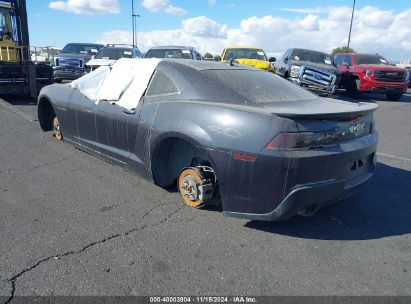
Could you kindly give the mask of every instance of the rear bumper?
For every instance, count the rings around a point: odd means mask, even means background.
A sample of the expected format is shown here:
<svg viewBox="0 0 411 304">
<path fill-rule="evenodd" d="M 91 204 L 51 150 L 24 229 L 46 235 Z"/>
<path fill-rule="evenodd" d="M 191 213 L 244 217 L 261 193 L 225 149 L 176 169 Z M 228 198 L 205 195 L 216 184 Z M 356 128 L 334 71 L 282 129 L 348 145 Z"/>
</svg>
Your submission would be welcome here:
<svg viewBox="0 0 411 304">
<path fill-rule="evenodd" d="M 319 208 L 324 205 L 332 203 L 351 195 L 360 189 L 364 184 L 370 180 L 373 175 L 373 172 L 368 172 L 357 179 L 354 183 L 345 181 L 344 179 L 332 180 L 300 186 L 291 191 L 275 209 L 268 213 L 263 214 L 243 213 L 224 211 L 223 212 L 225 216 L 248 219 L 250 220 L 273 221 L 281 221 L 286 220 L 298 213 L 298 211 L 306 207 L 315 205 Z"/>
<path fill-rule="evenodd" d="M 376 161 L 375 153 L 378 139 L 377 133 L 373 133 L 361 138 L 345 142 L 330 148 L 288 152 L 274 151 L 262 151 L 255 163 L 249 162 L 245 163 L 237 160 L 230 162 L 230 169 L 227 174 L 218 172 L 222 178 L 219 179 L 224 215 L 249 219 L 278 221 L 287 219 L 307 207 L 319 207 L 336 201 L 353 193 L 371 178 L 375 169 Z"/>
</svg>

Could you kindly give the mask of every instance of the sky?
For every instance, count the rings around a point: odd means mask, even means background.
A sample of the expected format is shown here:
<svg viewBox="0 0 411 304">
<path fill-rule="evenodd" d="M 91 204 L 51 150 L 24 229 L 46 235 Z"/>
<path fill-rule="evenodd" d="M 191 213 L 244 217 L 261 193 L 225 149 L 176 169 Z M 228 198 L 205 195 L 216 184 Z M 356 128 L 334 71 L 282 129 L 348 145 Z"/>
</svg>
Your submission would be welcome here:
<svg viewBox="0 0 411 304">
<path fill-rule="evenodd" d="M 253 0 L 134 0 L 135 13 L 141 15 L 137 20 L 137 45 L 143 52 L 153 46 L 164 45 L 192 45 L 201 53 L 209 52 L 215 55 L 220 53 L 226 45 L 248 45 L 262 48 L 271 56 L 279 57 L 287 48 L 298 47 L 330 52 L 333 48 L 347 45 L 353 0 Z M 131 0 L 27 0 L 27 6 L 31 46 L 52 46 L 61 47 L 70 42 L 132 43 Z M 357 52 L 379 53 L 393 62 L 411 61 L 411 0 L 357 0 L 355 10 L 350 46 Z"/>
</svg>

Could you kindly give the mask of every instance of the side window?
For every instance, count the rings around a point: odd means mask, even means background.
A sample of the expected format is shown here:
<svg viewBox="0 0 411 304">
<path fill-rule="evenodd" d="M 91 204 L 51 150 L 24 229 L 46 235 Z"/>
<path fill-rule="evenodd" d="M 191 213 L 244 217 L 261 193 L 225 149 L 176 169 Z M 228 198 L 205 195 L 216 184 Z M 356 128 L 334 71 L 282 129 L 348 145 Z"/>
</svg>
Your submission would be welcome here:
<svg viewBox="0 0 411 304">
<path fill-rule="evenodd" d="M 348 64 L 350 66 L 352 66 L 352 60 L 350 55 L 346 55 L 345 60 Z"/>
<path fill-rule="evenodd" d="M 285 63 L 286 61 L 285 60 L 286 58 L 290 59 L 291 58 L 292 50 L 293 49 L 289 49 L 289 51 L 288 49 L 284 55 L 283 60 Z"/>
<path fill-rule="evenodd" d="M 157 70 L 154 75 L 150 83 L 146 93 L 146 96 L 164 95 L 171 94 L 178 94 L 181 92 L 180 91 L 173 81 L 163 72 Z"/>
<path fill-rule="evenodd" d="M 337 55 L 334 61 L 335 65 L 341 65 L 343 61 L 344 56 L 342 55 Z"/>
<path fill-rule="evenodd" d="M 342 63 L 343 64 L 350 66 L 352 65 L 352 61 L 350 56 L 349 55 L 345 55 Z"/>
</svg>

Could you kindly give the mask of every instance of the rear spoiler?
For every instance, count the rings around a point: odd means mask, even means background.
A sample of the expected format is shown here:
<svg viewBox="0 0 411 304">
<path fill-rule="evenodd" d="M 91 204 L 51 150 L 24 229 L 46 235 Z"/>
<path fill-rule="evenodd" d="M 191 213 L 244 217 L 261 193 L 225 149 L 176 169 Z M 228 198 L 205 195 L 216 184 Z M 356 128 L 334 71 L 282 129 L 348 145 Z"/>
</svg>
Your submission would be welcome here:
<svg viewBox="0 0 411 304">
<path fill-rule="evenodd" d="M 317 99 L 312 101 L 280 103 L 270 109 L 271 114 L 281 117 L 295 119 L 338 119 L 351 118 L 370 114 L 378 108 L 377 104 L 373 103 L 363 102 L 355 103 L 330 99 L 322 98 L 319 100 Z"/>
</svg>

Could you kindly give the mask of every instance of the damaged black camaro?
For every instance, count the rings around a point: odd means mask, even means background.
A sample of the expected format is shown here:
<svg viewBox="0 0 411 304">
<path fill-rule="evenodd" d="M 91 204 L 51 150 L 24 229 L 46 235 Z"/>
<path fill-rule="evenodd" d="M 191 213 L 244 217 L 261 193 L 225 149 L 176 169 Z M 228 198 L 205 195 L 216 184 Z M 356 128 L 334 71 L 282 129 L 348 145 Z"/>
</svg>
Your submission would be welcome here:
<svg viewBox="0 0 411 304">
<path fill-rule="evenodd" d="M 56 138 L 63 139 L 79 148 L 127 169 L 163 187 L 168 187 L 176 182 L 180 194 L 188 206 L 199 207 L 220 201 L 225 215 L 259 220 L 284 220 L 296 214 L 312 215 L 322 206 L 351 194 L 372 177 L 375 168 L 377 136 L 374 126 L 373 112 L 377 106 L 370 103 L 354 103 L 321 98 L 278 76 L 253 68 L 209 62 L 141 59 L 121 59 L 111 67 L 100 68 L 71 84 L 53 84 L 42 89 L 38 103 L 38 114 L 41 127 L 46 131 L 53 130 Z"/>
</svg>

